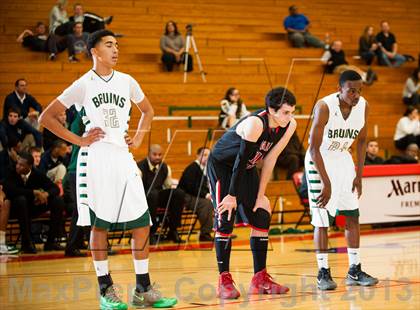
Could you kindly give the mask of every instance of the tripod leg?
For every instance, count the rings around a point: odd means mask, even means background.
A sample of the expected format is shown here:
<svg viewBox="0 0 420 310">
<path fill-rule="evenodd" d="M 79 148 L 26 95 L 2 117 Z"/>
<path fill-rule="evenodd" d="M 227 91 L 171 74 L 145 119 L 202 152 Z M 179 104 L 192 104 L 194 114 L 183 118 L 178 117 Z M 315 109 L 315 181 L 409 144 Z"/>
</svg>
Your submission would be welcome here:
<svg viewBox="0 0 420 310">
<path fill-rule="evenodd" d="M 186 40 L 186 45 L 185 52 L 188 56 L 188 52 L 190 48 L 191 44 L 191 36 L 189 35 L 187 35 Z M 188 57 L 186 57 L 184 65 L 184 83 L 188 82 L 187 81 L 187 75 L 188 61 Z"/>
<path fill-rule="evenodd" d="M 194 38 L 195 37 L 191 37 L 191 41 L 194 52 L 194 53 L 196 57 L 200 72 L 203 82 L 206 82 L 205 72 L 204 72 L 200 57 L 198 51 Z"/>
</svg>

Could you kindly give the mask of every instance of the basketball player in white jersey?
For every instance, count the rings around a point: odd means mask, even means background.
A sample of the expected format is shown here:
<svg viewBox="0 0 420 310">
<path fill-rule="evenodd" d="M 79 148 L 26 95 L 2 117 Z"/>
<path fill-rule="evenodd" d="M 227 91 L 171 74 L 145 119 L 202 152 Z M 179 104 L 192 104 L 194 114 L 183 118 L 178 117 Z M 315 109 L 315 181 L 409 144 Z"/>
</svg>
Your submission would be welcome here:
<svg viewBox="0 0 420 310">
<path fill-rule="evenodd" d="M 108 269 L 107 250 L 107 231 L 112 230 L 132 230 L 132 251 L 136 276 L 136 287 L 133 292 L 131 303 L 137 307 L 170 307 L 176 303 L 176 299 L 162 298 L 160 292 L 150 284 L 148 269 L 149 236 L 150 218 L 141 178 L 129 147 L 140 147 L 146 131 L 150 128 L 154 112 L 151 104 L 142 91 L 138 83 L 129 75 L 113 70 L 118 60 L 118 44 L 113 33 L 107 30 L 101 30 L 90 34 L 88 48 L 93 58 L 93 68 L 77 80 L 46 108 L 40 119 L 42 125 L 60 137 L 80 147 L 77 166 L 78 225 L 83 226 L 91 225 L 91 235 L 90 246 L 100 289 L 100 309 L 127 309 L 127 304 L 121 300 L 116 291 Z M 81 137 L 74 134 L 58 123 L 57 116 L 73 105 L 76 106 L 86 127 L 85 134 Z M 132 102 L 138 106 L 142 113 L 136 133 L 132 138 L 127 134 Z"/>
<path fill-rule="evenodd" d="M 349 270 L 345 280 L 347 285 L 373 286 L 379 281 L 361 270 L 359 247 L 360 240 L 358 199 L 362 193 L 362 174 L 364 166 L 367 130 L 368 105 L 365 99 L 360 95 L 363 83 L 360 75 L 351 69 L 340 74 L 338 92 L 322 98 L 316 105 L 314 111 L 314 118 L 310 134 L 309 145 L 305 160 L 305 169 L 308 182 L 308 192 L 312 219 L 311 224 L 315 227 L 314 238 L 319 271 L 317 281 L 319 290 L 333 290 L 338 286 L 332 279 L 328 263 L 328 228 L 335 216 L 339 214 L 346 215 L 346 225 L 345 236 L 347 241 L 349 262 Z M 349 149 L 357 137 L 357 172 Z"/>
</svg>

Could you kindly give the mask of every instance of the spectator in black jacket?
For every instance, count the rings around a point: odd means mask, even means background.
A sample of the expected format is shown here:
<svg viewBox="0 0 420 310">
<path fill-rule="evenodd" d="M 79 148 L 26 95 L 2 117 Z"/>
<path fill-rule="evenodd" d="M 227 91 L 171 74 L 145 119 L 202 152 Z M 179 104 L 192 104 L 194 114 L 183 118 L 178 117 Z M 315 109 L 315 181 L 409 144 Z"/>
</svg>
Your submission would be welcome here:
<svg viewBox="0 0 420 310">
<path fill-rule="evenodd" d="M 370 86 L 377 78 L 376 74 L 370 68 L 366 73 L 358 67 L 353 65 L 349 65 L 346 59 L 344 51 L 342 48 L 342 42 L 336 39 L 332 44 L 330 49 L 324 52 L 320 60 L 326 65 L 326 73 L 331 73 L 340 74 L 347 70 L 353 70 L 360 74 L 364 83 Z"/>
<path fill-rule="evenodd" d="M 419 147 L 415 143 L 411 143 L 413 144 L 408 145 L 406 149 L 402 155 L 395 155 L 393 156 L 384 163 L 388 164 L 415 164 L 419 163 L 419 159 L 418 155 L 419 151 Z"/>
<path fill-rule="evenodd" d="M 27 92 L 27 81 L 21 77 L 20 79 L 16 80 L 15 85 L 15 89 L 13 92 L 6 96 L 4 103 L 3 110 L 3 119 L 7 118 L 9 110 L 12 107 L 19 109 L 20 116 L 24 119 L 27 117 L 30 108 L 34 109 L 40 113 L 42 112 L 42 108 L 36 99 Z"/>
<path fill-rule="evenodd" d="M 42 154 L 40 163 L 38 169 L 43 173 L 51 180 L 55 183 L 61 183 L 67 171 L 66 166 L 68 159 L 67 154 L 68 156 L 69 150 L 67 144 L 62 140 L 56 140 L 53 144 L 50 149 L 46 151 Z"/>
<path fill-rule="evenodd" d="M 58 136 L 53 133 L 46 128 L 44 128 L 43 131 L 43 146 L 44 150 L 48 150 L 52 147 L 53 143 L 57 140 L 61 140 Z M 67 116 L 65 111 L 64 111 L 57 116 L 58 121 L 65 127 L 67 128 L 68 124 L 67 123 Z"/>
<path fill-rule="evenodd" d="M 361 58 L 365 61 L 367 65 L 371 65 L 375 57 L 379 56 L 381 51 L 380 50 L 378 45 L 376 41 L 376 38 L 374 34 L 374 30 L 373 26 L 367 26 L 359 40 L 359 54 Z"/>
<path fill-rule="evenodd" d="M 88 12 L 84 12 L 82 4 L 76 3 L 73 7 L 74 11 L 74 15 L 69 18 L 70 23 L 82 22 L 84 31 L 89 32 L 87 33 L 92 33 L 98 30 L 104 29 L 106 24 L 110 24 L 113 20 L 113 16 L 102 17 L 94 13 Z"/>
<path fill-rule="evenodd" d="M 13 106 L 8 109 L 7 118 L 2 120 L 0 123 L 0 139 L 3 146 L 6 146 L 6 148 L 10 148 L 10 142 L 13 141 L 22 143 L 22 150 L 27 150 L 31 147 L 35 145 L 38 147 L 42 147 L 42 137 L 41 133 L 31 126 L 26 122 L 20 118 L 20 112 L 18 108 Z"/>
<path fill-rule="evenodd" d="M 186 208 L 192 210 L 197 216 L 200 223 L 200 232 L 199 241 L 213 241 L 211 234 L 213 223 L 213 207 L 211 201 L 211 196 L 209 192 L 208 181 L 207 177 L 205 173 L 205 169 L 210 151 L 208 148 L 203 147 L 198 149 L 196 160 L 188 166 L 187 166 L 182 175 L 178 185 L 178 188 L 182 189 L 185 193 Z"/>
<path fill-rule="evenodd" d="M 63 224 L 63 218 L 64 202 L 58 195 L 60 189 L 44 175 L 32 167 L 33 163 L 33 159 L 31 155 L 27 153 L 21 153 L 17 161 L 15 169 L 12 170 L 4 182 L 4 189 L 7 197 L 11 202 L 11 217 L 17 217 L 19 221 L 20 230 L 22 238 L 22 253 L 36 253 L 36 250 L 31 239 L 30 229 L 31 225 L 31 219 L 44 213 L 50 210 L 50 222 L 47 242 L 44 245 L 44 251 L 59 250 L 64 249 L 55 241 Z"/>
<path fill-rule="evenodd" d="M 368 141 L 367 146 L 365 161 L 365 165 L 380 165 L 384 164 L 384 159 L 379 156 L 378 157 L 379 150 L 379 146 L 377 141 L 375 140 L 372 140 Z"/>
<path fill-rule="evenodd" d="M 143 184 L 153 224 L 150 230 L 151 244 L 155 243 L 154 236 L 157 230 L 159 223 L 163 220 L 158 214 L 158 209 L 167 210 L 167 223 L 169 230 L 167 238 L 177 243 L 182 242 L 176 229 L 180 226 L 185 194 L 181 189 L 172 188 L 173 184 L 170 167 L 163 162 L 162 153 L 162 149 L 160 145 L 155 144 L 150 146 L 148 157 L 137 164 L 141 172 Z"/>
<path fill-rule="evenodd" d="M 289 142 L 283 151 L 279 156 L 276 163 L 276 166 L 287 169 L 287 174 L 286 179 L 291 180 L 294 173 L 299 172 L 304 165 L 305 151 L 295 131 L 292 136 Z"/>
<path fill-rule="evenodd" d="M 55 60 L 58 53 L 63 51 L 67 48 L 66 38 L 57 36 L 53 33 L 48 34 L 46 25 L 39 21 L 36 25 L 34 32 L 28 29 L 26 29 L 20 34 L 16 40 L 19 43 L 33 51 L 44 52 L 49 53 L 49 60 Z"/>
</svg>

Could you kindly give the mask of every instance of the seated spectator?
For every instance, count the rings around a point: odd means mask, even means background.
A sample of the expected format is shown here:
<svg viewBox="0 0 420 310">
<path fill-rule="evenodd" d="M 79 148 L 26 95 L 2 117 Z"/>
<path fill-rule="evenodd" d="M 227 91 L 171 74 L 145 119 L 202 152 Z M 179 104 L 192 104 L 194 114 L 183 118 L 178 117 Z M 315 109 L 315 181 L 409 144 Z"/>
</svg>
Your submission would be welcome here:
<svg viewBox="0 0 420 310">
<path fill-rule="evenodd" d="M 59 140 L 62 138 L 60 138 L 46 128 L 44 128 L 43 131 L 43 146 L 44 150 L 49 150 L 53 144 L 55 140 Z M 58 115 L 57 119 L 63 126 L 67 128 L 67 126 L 68 126 L 66 121 L 67 119 L 67 115 L 65 111 Z"/>
<path fill-rule="evenodd" d="M 39 131 L 40 131 L 39 116 L 40 113 L 39 112 L 34 110 L 30 110 L 27 117 L 26 116 L 25 121 L 35 129 Z"/>
<path fill-rule="evenodd" d="M 375 140 L 370 140 L 369 142 L 368 140 L 367 147 L 365 161 L 365 165 L 379 165 L 384 164 L 384 159 L 379 156 L 378 157 L 379 150 L 379 146 L 377 141 Z"/>
<path fill-rule="evenodd" d="M 294 47 L 301 48 L 305 47 L 305 45 L 318 48 L 324 48 L 326 44 L 318 38 L 313 35 L 308 31 L 310 22 L 306 16 L 298 13 L 298 9 L 296 5 L 289 6 L 289 16 L 284 19 L 284 27 L 288 34 L 288 38 L 291 42 Z"/>
<path fill-rule="evenodd" d="M 411 143 L 413 144 L 408 145 L 406 149 L 402 155 L 395 155 L 393 156 L 384 163 L 386 164 L 415 164 L 419 163 L 419 159 L 418 154 L 419 152 L 419 148 L 417 144 Z"/>
<path fill-rule="evenodd" d="M 296 133 L 296 131 L 292 136 L 289 142 L 279 156 L 276 163 L 276 166 L 287 169 L 287 174 L 286 179 L 291 181 L 293 174 L 301 170 L 302 167 L 304 166 L 305 150 Z"/>
<path fill-rule="evenodd" d="M 0 139 L 3 145 L 5 145 L 10 148 L 10 141 L 14 141 L 22 143 L 22 150 L 27 150 L 33 146 L 42 147 L 42 137 L 41 133 L 32 127 L 22 119 L 20 117 L 20 110 L 17 108 L 12 106 L 7 114 L 7 118 L 2 120 L 0 123 Z"/>
<path fill-rule="evenodd" d="M 55 60 L 57 54 L 65 50 L 67 46 L 66 39 L 58 36 L 52 33 L 48 35 L 45 24 L 41 22 L 38 22 L 34 32 L 28 29 L 24 30 L 18 37 L 16 41 L 26 47 L 33 51 L 45 52 L 49 53 L 49 60 Z"/>
<path fill-rule="evenodd" d="M 390 27 L 387 21 L 381 21 L 381 31 L 376 36 L 376 40 L 378 44 L 381 51 L 381 58 L 379 62 L 380 65 L 384 65 L 390 67 L 399 67 L 407 60 L 404 56 L 397 53 L 398 51 L 398 47 L 396 39 L 393 33 L 390 32 Z"/>
<path fill-rule="evenodd" d="M 177 229 L 181 223 L 181 219 L 184 202 L 184 192 L 180 189 L 174 189 L 171 174 L 171 169 L 162 159 L 162 150 L 161 146 L 156 144 L 157 145 L 151 145 L 147 158 L 137 163 L 141 173 L 150 213 L 154 225 L 150 229 L 151 244 L 156 243 L 154 236 L 157 230 L 159 223 L 162 219 L 158 215 L 158 209 L 167 209 L 167 224 L 165 220 L 164 225 L 168 224 L 169 230 L 167 237 L 174 242 L 178 243 L 182 242 L 178 234 Z"/>
<path fill-rule="evenodd" d="M 109 16 L 105 18 L 93 13 L 89 12 L 84 12 L 82 4 L 76 3 L 73 7 L 74 11 L 74 15 L 69 18 L 69 23 L 75 23 L 79 22 L 82 23 L 83 30 L 88 33 L 92 33 L 98 30 L 105 29 L 105 24 L 109 24 L 113 21 L 113 16 Z"/>
<path fill-rule="evenodd" d="M 375 73 L 370 69 L 366 72 L 365 72 L 356 66 L 352 65 L 349 65 L 345 57 L 345 54 L 342 48 L 342 42 L 337 40 L 333 42 L 331 48 L 323 53 L 323 57 L 322 55 L 321 60 L 326 66 L 326 73 L 333 73 L 340 74 L 347 70 L 353 70 L 360 74 L 365 84 L 370 85 L 377 79 L 376 73 Z"/>
<path fill-rule="evenodd" d="M 69 59 L 70 62 L 79 62 L 79 60 L 76 56 L 76 54 L 84 54 L 88 56 L 87 46 L 88 36 L 89 38 L 89 33 L 85 32 L 83 32 L 83 27 L 81 22 L 75 22 L 73 28 L 73 33 L 68 35 L 67 38 L 67 43 Z"/>
<path fill-rule="evenodd" d="M 38 168 L 40 172 L 44 173 L 48 178 L 60 187 L 63 179 L 66 173 L 66 164 L 68 152 L 68 147 L 66 143 L 62 140 L 56 140 L 53 144 L 50 149 L 46 151 L 42 154 L 40 163 Z"/>
<path fill-rule="evenodd" d="M 185 53 L 185 44 L 184 40 L 182 36 L 178 30 L 177 25 L 174 21 L 169 21 L 165 27 L 165 33 L 161 36 L 160 43 L 160 48 L 163 54 L 161 58 L 164 66 L 165 70 L 169 72 L 173 71 L 173 66 L 176 64 L 184 64 L 187 56 L 188 58 L 188 64 L 187 71 L 189 72 L 193 70 L 193 66 L 192 59 L 191 55 Z"/>
<path fill-rule="evenodd" d="M 419 68 L 418 68 L 414 70 L 412 74 L 406 81 L 403 92 L 403 102 L 408 105 L 416 105 L 420 103 L 419 97 L 420 83 L 420 72 Z"/>
<path fill-rule="evenodd" d="M 0 255 L 11 255 L 16 254 L 20 251 L 13 246 L 8 246 L 6 242 L 6 230 L 9 218 L 10 208 L 10 200 L 7 200 L 5 194 L 3 190 L 2 185 L 0 185 Z"/>
<path fill-rule="evenodd" d="M 413 143 L 420 146 L 420 127 L 418 109 L 413 106 L 409 106 L 404 114 L 404 116 L 398 121 L 394 137 L 394 142 L 397 149 L 404 151 L 406 150 L 407 146 Z"/>
<path fill-rule="evenodd" d="M 208 181 L 206 174 L 206 166 L 210 150 L 202 147 L 198 149 L 197 153 L 196 160 L 188 166 L 184 170 L 178 185 L 178 188 L 182 189 L 185 193 L 186 208 L 193 211 L 197 216 L 200 223 L 200 232 L 199 241 L 213 241 L 211 234 L 213 223 L 213 206 L 211 200 L 211 196 L 209 192 Z"/>
<path fill-rule="evenodd" d="M 4 101 L 3 112 L 3 120 L 7 119 L 9 110 L 12 107 L 19 110 L 19 113 L 22 118 L 25 119 L 30 111 L 30 107 L 31 108 L 40 113 L 42 112 L 42 107 L 35 98 L 28 93 L 27 86 L 27 81 L 21 77 L 20 79 L 16 80 L 15 85 L 15 90 L 6 96 Z"/>
<path fill-rule="evenodd" d="M 50 33 L 59 35 L 60 36 L 64 36 L 68 34 L 67 29 L 66 23 L 69 21 L 67 14 L 66 8 L 67 6 L 67 0 L 57 0 L 55 5 L 51 10 L 49 14 L 49 21 Z"/>
<path fill-rule="evenodd" d="M 233 126 L 242 118 L 250 114 L 247 110 L 245 105 L 240 96 L 239 90 L 233 87 L 227 90 L 225 96 L 221 102 L 221 110 L 219 116 L 219 124 L 222 128 L 227 129 Z"/>
<path fill-rule="evenodd" d="M 64 203 L 62 199 L 58 197 L 59 189 L 53 182 L 40 172 L 33 168 L 33 159 L 31 155 L 27 153 L 21 153 L 15 167 L 8 176 L 4 183 L 4 189 L 7 197 L 11 202 L 11 218 L 18 218 L 21 235 L 22 253 L 36 253 L 36 249 L 32 241 L 30 231 L 32 218 L 39 216 L 49 210 L 50 212 L 50 222 L 47 241 L 44 245 L 44 251 L 59 250 L 64 249 L 55 241 L 63 224 L 63 217 Z"/>
<path fill-rule="evenodd" d="M 366 63 L 369 67 L 371 65 L 375 57 L 377 57 L 381 52 L 378 45 L 376 41 L 376 38 L 374 34 L 374 30 L 373 26 L 367 26 L 359 40 L 359 54 L 360 56 Z"/>
<path fill-rule="evenodd" d="M 38 147 L 32 147 L 29 149 L 29 153 L 32 155 L 34 162 L 33 167 L 37 169 L 39 169 L 39 166 L 41 161 L 42 149 Z"/>
</svg>

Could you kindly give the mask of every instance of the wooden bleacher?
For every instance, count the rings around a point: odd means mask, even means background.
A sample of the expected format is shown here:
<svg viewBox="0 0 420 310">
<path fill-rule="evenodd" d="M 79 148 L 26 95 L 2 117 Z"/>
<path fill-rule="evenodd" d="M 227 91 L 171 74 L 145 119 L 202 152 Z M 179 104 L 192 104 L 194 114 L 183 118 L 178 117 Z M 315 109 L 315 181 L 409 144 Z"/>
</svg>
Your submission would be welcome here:
<svg viewBox="0 0 420 310">
<path fill-rule="evenodd" d="M 117 1 L 87 0 L 82 2 L 85 9 L 105 16 L 115 15 L 110 29 L 125 36 L 119 39 L 120 49 L 120 59 L 117 69 L 128 73 L 137 79 L 154 106 L 156 115 L 166 116 L 170 106 L 217 106 L 228 87 L 233 86 L 239 88 L 246 105 L 263 105 L 265 93 L 270 89 L 263 62 L 250 62 L 228 61 L 228 58 L 247 57 L 263 57 L 267 63 L 274 85 L 284 85 L 292 58 L 318 58 L 323 52 L 318 49 L 293 49 L 286 40 L 282 23 L 292 2 L 272 0 L 181 0 L 175 1 L 130 0 Z M 13 83 L 17 78 L 24 77 L 28 80 L 30 92 L 45 106 L 75 79 L 90 68 L 90 61 L 85 59 L 79 64 L 68 64 L 66 51 L 54 62 L 46 62 L 46 54 L 30 52 L 15 42 L 17 35 L 25 29 L 30 28 L 38 21 L 48 22 L 47 18 L 54 1 L 50 0 L 32 0 L 22 1 L 2 0 L 0 6 L 0 99 L 4 97 L 13 90 Z M 330 0 L 316 1 L 303 0 L 296 2 L 301 12 L 308 16 L 312 23 L 312 32 L 322 38 L 327 31 L 333 39 L 342 39 L 349 62 L 365 68 L 360 61 L 352 59 L 358 48 L 358 39 L 366 25 L 374 25 L 377 32 L 380 20 L 387 19 L 390 23 L 392 32 L 396 34 L 400 52 L 417 56 L 420 50 L 420 2 L 415 0 L 400 1 L 378 0 L 375 4 L 362 0 L 347 1 L 341 0 Z M 404 111 L 401 95 L 404 82 L 417 63 L 406 63 L 402 68 L 394 69 L 373 66 L 380 78 L 373 86 L 364 88 L 363 94 L 370 103 L 369 135 L 373 135 L 373 126 L 378 125 L 380 147 L 395 153 L 392 139 L 396 122 Z M 186 23 L 194 23 L 194 35 L 207 77 L 207 84 L 202 83 L 197 70 L 189 74 L 187 84 L 182 84 L 182 72 L 164 73 L 160 64 L 159 38 L 167 20 L 175 20 L 183 34 Z M 207 128 L 215 128 L 216 122 L 210 121 L 194 122 L 193 128 L 189 129 L 185 121 L 155 121 L 151 134 L 151 143 L 160 143 L 166 148 L 171 145 L 165 160 L 172 166 L 175 177 L 179 177 L 183 169 L 194 157 L 187 152 L 189 140 L 193 151 L 204 143 Z M 309 114 L 314 101 L 322 71 L 320 63 L 312 61 L 295 63 L 288 86 L 295 94 L 304 114 Z M 279 195 L 287 197 L 283 208 L 298 208 L 298 201 L 290 182 L 275 183 Z M 336 90 L 337 75 L 326 76 L 320 91 L 320 97 Z M 217 115 L 217 111 L 177 111 L 176 115 Z M 176 130 L 201 130 L 195 134 L 190 131 L 178 132 L 170 145 L 167 140 L 167 128 L 171 128 L 172 137 Z M 134 153 L 137 159 L 146 156 L 148 138 L 141 148 Z M 302 135 L 307 122 L 299 120 L 298 135 Z M 139 111 L 133 111 L 132 126 L 139 120 Z M 289 213 L 287 221 L 294 222 L 300 215 Z M 72 5 L 77 1 L 69 1 L 68 12 L 71 16 Z"/>
</svg>

